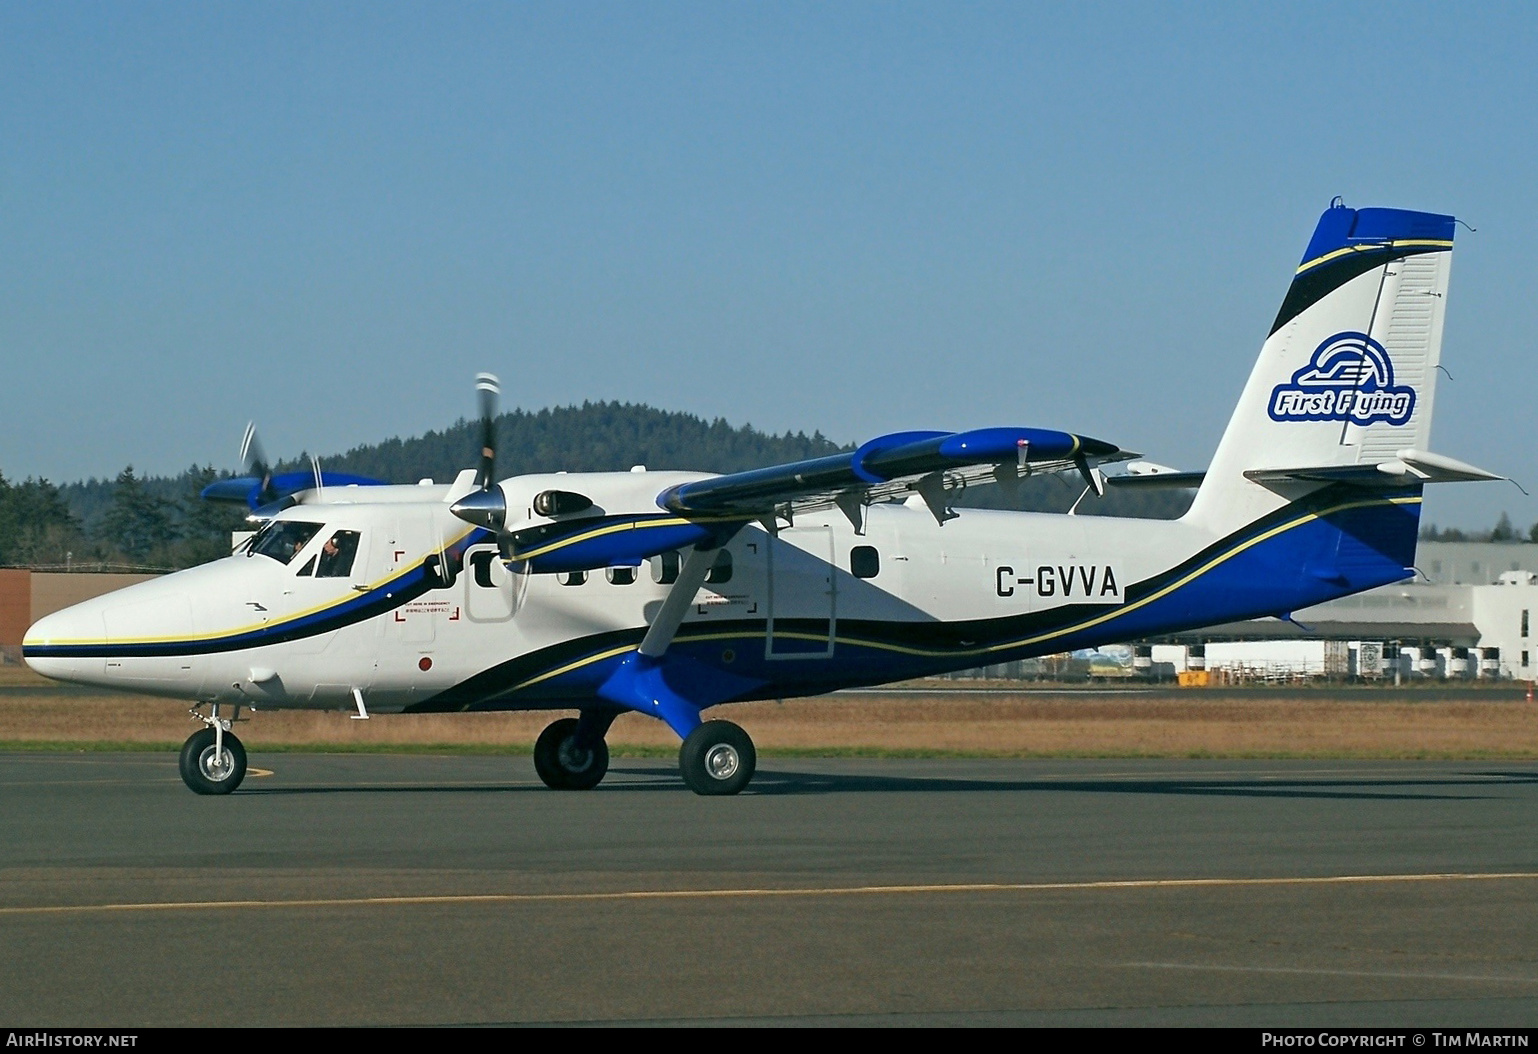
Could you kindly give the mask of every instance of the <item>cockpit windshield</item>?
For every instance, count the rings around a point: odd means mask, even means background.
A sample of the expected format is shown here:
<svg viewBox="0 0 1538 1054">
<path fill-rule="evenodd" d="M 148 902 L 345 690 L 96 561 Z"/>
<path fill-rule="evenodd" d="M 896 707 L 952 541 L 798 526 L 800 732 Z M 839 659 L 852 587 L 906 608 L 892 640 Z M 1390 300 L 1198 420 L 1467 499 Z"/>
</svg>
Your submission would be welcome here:
<svg viewBox="0 0 1538 1054">
<path fill-rule="evenodd" d="M 272 558 L 286 565 L 302 550 L 307 542 L 322 528 L 322 524 L 288 520 L 282 521 L 269 521 L 252 539 L 247 550 L 248 554 L 258 554 Z"/>
</svg>

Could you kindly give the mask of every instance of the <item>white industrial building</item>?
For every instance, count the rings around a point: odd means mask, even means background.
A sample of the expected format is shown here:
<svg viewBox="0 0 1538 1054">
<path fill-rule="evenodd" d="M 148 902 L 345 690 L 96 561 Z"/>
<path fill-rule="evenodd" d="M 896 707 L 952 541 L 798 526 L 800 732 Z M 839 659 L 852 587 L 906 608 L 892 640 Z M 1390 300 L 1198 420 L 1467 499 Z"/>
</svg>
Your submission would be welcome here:
<svg viewBox="0 0 1538 1054">
<path fill-rule="evenodd" d="M 1419 542 L 1417 575 L 1412 579 L 1292 613 L 1291 621 L 1273 618 L 1218 625 L 1164 639 L 1105 648 L 1087 656 L 1091 676 L 1170 675 L 1203 668 L 1237 681 L 1289 680 L 1309 676 L 1404 678 L 1495 678 L 1531 680 L 1538 676 L 1538 646 L 1533 615 L 1538 614 L 1538 543 Z M 1067 656 L 1000 664 L 954 675 L 962 677 L 1051 677 L 1063 670 Z"/>
<path fill-rule="evenodd" d="M 1209 627 L 1165 643 L 1137 649 L 1139 659 L 1180 670 L 1198 668 L 1228 671 L 1243 678 L 1296 675 L 1487 677 L 1530 680 L 1538 673 L 1538 654 L 1533 635 L 1533 614 L 1538 612 L 1538 543 L 1419 542 L 1416 578 L 1292 613 L 1292 620 L 1266 619 Z"/>
</svg>

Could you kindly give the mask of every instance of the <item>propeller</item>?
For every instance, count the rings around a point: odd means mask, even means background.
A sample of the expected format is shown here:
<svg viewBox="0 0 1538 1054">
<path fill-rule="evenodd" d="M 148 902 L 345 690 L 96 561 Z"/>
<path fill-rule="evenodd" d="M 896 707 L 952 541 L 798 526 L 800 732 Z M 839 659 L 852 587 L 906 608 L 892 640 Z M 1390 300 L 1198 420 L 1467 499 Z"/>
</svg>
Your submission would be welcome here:
<svg viewBox="0 0 1538 1054">
<path fill-rule="evenodd" d="M 278 499 L 278 495 L 273 486 L 273 474 L 265 455 L 255 429 L 254 422 L 248 422 L 243 437 L 240 450 L 240 457 L 243 467 L 244 475 L 260 480 L 258 489 L 252 503 L 252 508 L 260 508 Z"/>
<path fill-rule="evenodd" d="M 490 373 L 479 373 L 475 379 L 480 415 L 481 450 L 474 480 L 476 489 L 450 506 L 451 513 L 468 522 L 500 533 L 505 523 L 507 509 L 505 498 L 495 479 L 495 452 L 496 432 L 495 425 L 500 387 L 498 379 Z"/>
<path fill-rule="evenodd" d="M 326 486 L 381 486 L 383 481 L 350 473 L 324 472 L 317 457 L 311 457 L 309 469 L 275 474 L 258 438 L 253 423 L 247 423 L 239 453 L 244 475 L 217 480 L 200 491 L 204 500 L 244 504 L 250 511 L 249 519 L 255 522 L 267 519 L 298 501 L 299 492 L 313 490 L 315 500 L 322 499 Z"/>
<path fill-rule="evenodd" d="M 480 460 L 475 481 L 478 489 L 488 489 L 495 481 L 494 469 L 495 463 L 495 425 L 500 387 L 498 379 L 492 374 L 483 372 L 476 376 L 476 387 L 480 412 L 481 438 Z"/>
</svg>

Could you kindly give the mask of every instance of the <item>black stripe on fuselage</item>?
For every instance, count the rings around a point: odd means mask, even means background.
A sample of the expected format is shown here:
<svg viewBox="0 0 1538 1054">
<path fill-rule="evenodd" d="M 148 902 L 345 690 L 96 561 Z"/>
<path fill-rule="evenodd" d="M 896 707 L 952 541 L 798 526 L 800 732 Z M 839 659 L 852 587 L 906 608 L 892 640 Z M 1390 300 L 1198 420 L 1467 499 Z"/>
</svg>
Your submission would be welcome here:
<svg viewBox="0 0 1538 1054">
<path fill-rule="evenodd" d="M 873 644 L 932 652 L 937 671 L 974 665 L 981 651 L 1000 642 L 1035 637 L 1072 628 L 1075 623 L 1106 613 L 1108 605 L 1078 604 L 1016 615 L 961 621 L 903 622 L 839 619 L 837 634 Z M 428 699 L 407 708 L 412 712 L 451 712 L 506 703 L 512 708 L 521 700 L 565 698 L 559 688 L 535 686 L 514 693 L 517 686 L 545 674 L 627 646 L 639 646 L 647 627 L 635 627 L 569 640 L 501 662 Z M 1366 500 L 1387 502 L 1419 494 L 1419 487 L 1393 492 L 1371 491 L 1338 483 L 1280 508 L 1200 550 L 1173 567 L 1124 588 L 1122 609 L 1148 598 L 1217 557 L 1241 547 L 1251 540 L 1310 513 L 1320 516 L 1344 503 Z M 739 636 L 762 641 L 767 631 L 766 619 L 745 619 L 696 624 L 680 631 L 676 639 L 683 643 L 703 637 Z M 776 632 L 827 637 L 828 623 L 825 619 L 775 619 Z M 1222 621 L 1276 615 L 1270 608 L 1228 614 Z M 775 683 L 760 691 L 744 693 L 738 700 L 776 697 Z M 878 682 L 851 680 L 847 683 L 828 684 L 824 691 Z"/>
</svg>

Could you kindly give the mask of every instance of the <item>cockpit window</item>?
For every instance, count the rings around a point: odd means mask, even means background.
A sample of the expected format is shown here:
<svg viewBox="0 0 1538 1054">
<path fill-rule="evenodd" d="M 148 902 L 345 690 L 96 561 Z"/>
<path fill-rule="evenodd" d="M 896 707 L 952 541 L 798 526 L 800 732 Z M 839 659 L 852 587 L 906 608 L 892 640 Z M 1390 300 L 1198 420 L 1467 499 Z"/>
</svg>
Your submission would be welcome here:
<svg viewBox="0 0 1538 1054">
<path fill-rule="evenodd" d="M 339 529 L 325 543 L 321 551 L 316 576 L 318 578 L 350 576 L 360 540 L 360 532 Z"/>
<path fill-rule="evenodd" d="M 275 521 L 264 526 L 251 541 L 248 554 L 260 554 L 276 560 L 286 565 L 302 550 L 307 542 L 322 528 L 322 524 L 299 521 Z"/>
</svg>

